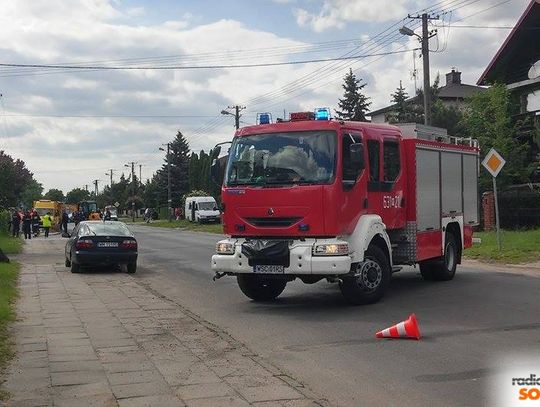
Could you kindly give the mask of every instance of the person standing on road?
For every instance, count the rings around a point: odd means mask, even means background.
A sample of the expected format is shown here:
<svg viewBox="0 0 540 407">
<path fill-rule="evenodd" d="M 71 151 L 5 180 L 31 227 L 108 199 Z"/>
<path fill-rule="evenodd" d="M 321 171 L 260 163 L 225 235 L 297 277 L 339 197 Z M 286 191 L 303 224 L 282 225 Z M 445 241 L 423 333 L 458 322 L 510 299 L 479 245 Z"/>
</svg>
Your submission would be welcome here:
<svg viewBox="0 0 540 407">
<path fill-rule="evenodd" d="M 31 239 L 32 235 L 32 215 L 29 210 L 24 214 L 23 221 L 23 231 L 25 239 Z"/>
<path fill-rule="evenodd" d="M 37 237 L 39 235 L 40 229 L 40 222 L 41 220 L 37 210 L 33 209 L 32 213 L 31 211 L 32 226 L 32 230 L 34 234 L 34 237 Z"/>
<path fill-rule="evenodd" d="M 64 234 L 67 235 L 67 228 L 69 220 L 69 217 L 66 211 L 65 210 L 62 212 L 61 221 L 61 228 Z"/>
<path fill-rule="evenodd" d="M 15 209 L 12 214 L 11 225 L 12 223 L 12 236 L 15 237 L 19 237 L 20 231 L 20 225 L 21 219 L 19 213 L 17 209 Z"/>
<path fill-rule="evenodd" d="M 43 226 L 45 233 L 45 238 L 48 238 L 49 234 L 50 227 L 52 226 L 52 220 L 50 214 L 50 212 L 47 212 L 46 215 L 43 216 L 42 220 Z"/>
</svg>

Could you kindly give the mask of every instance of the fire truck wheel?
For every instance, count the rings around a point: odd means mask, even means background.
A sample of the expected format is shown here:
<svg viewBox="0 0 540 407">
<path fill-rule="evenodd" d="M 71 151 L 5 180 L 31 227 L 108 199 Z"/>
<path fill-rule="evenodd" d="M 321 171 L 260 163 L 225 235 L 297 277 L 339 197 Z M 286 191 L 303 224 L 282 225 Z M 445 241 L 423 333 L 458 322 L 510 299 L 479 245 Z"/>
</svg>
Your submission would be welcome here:
<svg viewBox="0 0 540 407">
<path fill-rule="evenodd" d="M 435 280 L 440 281 L 448 281 L 453 279 L 456 271 L 459 254 L 459 250 L 454 235 L 451 233 L 447 233 L 445 240 L 445 249 L 443 258 L 438 262 L 436 264 L 433 270 L 434 272 L 433 276 Z"/>
<path fill-rule="evenodd" d="M 445 247 L 444 256 L 441 258 L 436 260 L 423 262 L 420 263 L 420 271 L 423 278 L 427 281 L 435 280 L 436 281 L 448 281 L 454 278 L 457 266 L 457 262 L 459 257 L 459 250 L 454 235 L 451 233 L 447 233 L 445 240 Z"/>
<path fill-rule="evenodd" d="M 247 274 L 241 274 L 237 276 L 238 284 L 241 290 L 246 296 L 255 301 L 270 301 L 275 299 L 282 293 L 288 281 L 277 279 L 270 279 L 263 276 Z"/>
<path fill-rule="evenodd" d="M 352 275 L 344 276 L 340 285 L 341 292 L 347 301 L 356 305 L 360 305 L 374 303 L 381 299 L 389 284 L 391 277 L 391 271 L 389 261 L 383 250 L 372 244 L 366 252 L 365 257 L 363 262 L 355 264 Z"/>
</svg>

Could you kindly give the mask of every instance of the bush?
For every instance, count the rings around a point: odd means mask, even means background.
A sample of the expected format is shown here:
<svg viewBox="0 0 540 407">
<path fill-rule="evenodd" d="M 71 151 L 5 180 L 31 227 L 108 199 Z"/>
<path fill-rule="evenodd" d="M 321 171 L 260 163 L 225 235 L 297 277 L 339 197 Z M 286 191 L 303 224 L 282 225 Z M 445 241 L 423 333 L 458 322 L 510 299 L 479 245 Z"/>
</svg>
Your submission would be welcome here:
<svg viewBox="0 0 540 407">
<path fill-rule="evenodd" d="M 1 210 L 0 213 L 0 234 L 6 234 L 8 230 L 9 225 L 11 221 L 11 215 L 9 211 L 5 210 Z"/>
</svg>

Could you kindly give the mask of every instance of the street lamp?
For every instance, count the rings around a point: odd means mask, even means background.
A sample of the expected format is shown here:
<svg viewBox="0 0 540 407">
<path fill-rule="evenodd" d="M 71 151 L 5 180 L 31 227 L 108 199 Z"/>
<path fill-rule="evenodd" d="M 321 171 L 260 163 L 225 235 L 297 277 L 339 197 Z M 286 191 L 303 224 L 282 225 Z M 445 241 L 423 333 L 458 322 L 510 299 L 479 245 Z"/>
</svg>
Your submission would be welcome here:
<svg viewBox="0 0 540 407">
<path fill-rule="evenodd" d="M 410 36 L 416 36 L 420 39 L 422 38 L 411 29 L 405 26 L 403 26 L 403 27 L 399 29 L 399 33 L 403 35 Z"/>
<path fill-rule="evenodd" d="M 234 106 L 228 106 L 228 109 L 234 109 L 234 113 L 232 113 L 224 109 L 221 112 L 222 115 L 230 115 L 235 117 L 235 127 L 238 131 L 240 124 L 240 120 L 241 114 L 240 116 L 240 111 L 245 109 L 247 107 L 243 106 L 236 105 Z"/>
<path fill-rule="evenodd" d="M 416 36 L 419 40 L 422 46 L 423 72 L 423 88 L 424 110 L 424 125 L 430 125 L 431 119 L 431 96 L 430 83 L 429 60 L 429 39 L 436 34 L 436 30 L 429 32 L 428 29 L 428 19 L 436 19 L 439 17 L 433 18 L 429 17 L 427 13 L 421 15 L 422 23 L 422 35 L 418 35 L 411 28 L 404 26 L 398 30 L 400 34 L 411 37 Z M 419 16 L 414 18 L 420 18 Z"/>
</svg>

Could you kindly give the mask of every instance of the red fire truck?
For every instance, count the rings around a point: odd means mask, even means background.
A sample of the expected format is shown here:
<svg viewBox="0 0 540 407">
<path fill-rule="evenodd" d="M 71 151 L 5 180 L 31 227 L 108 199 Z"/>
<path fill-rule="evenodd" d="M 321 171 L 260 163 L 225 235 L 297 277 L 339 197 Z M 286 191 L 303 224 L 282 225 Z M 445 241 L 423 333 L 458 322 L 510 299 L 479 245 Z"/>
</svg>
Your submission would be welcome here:
<svg viewBox="0 0 540 407">
<path fill-rule="evenodd" d="M 236 276 L 241 291 L 252 300 L 266 301 L 274 299 L 282 293 L 287 283 L 297 278 L 309 284 L 325 279 L 329 282 L 338 282 L 345 299 L 354 304 L 374 303 L 382 297 L 389 284 L 392 273 L 400 270 L 402 265 L 418 265 L 425 280 L 451 280 L 461 259 L 463 249 L 472 245 L 472 227 L 478 223 L 478 147 L 421 139 L 415 134 L 404 134 L 399 127 L 383 124 L 329 120 L 327 111 L 292 113 L 289 121 L 261 124 L 238 129 L 232 142 L 223 175 L 222 192 L 223 226 L 228 238 L 218 242 L 210 264 L 217 277 Z M 219 160 L 215 160 L 211 170 L 215 180 L 218 176 Z"/>
</svg>

